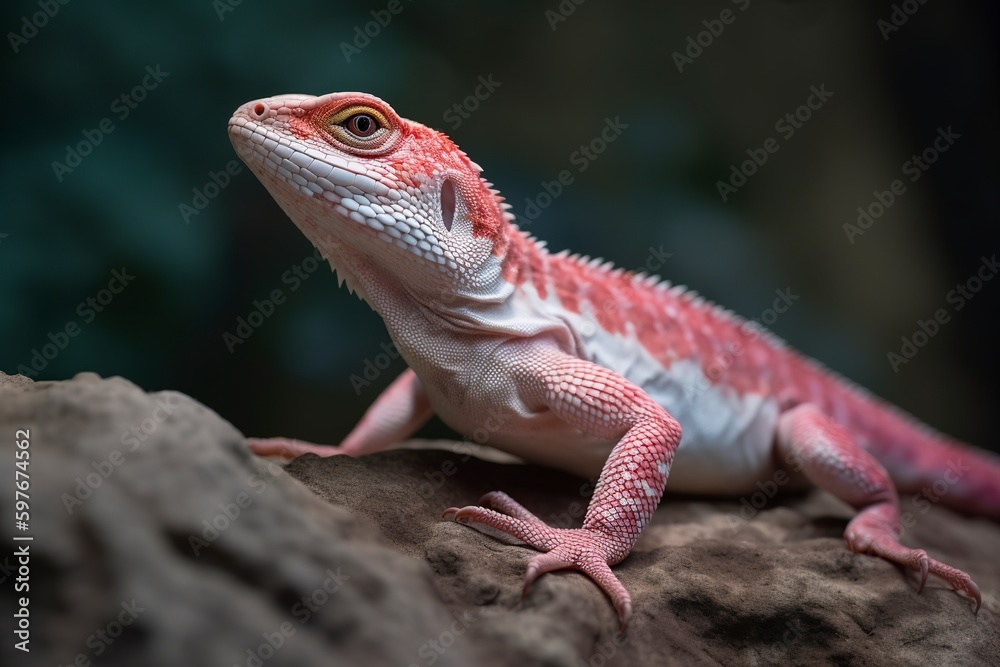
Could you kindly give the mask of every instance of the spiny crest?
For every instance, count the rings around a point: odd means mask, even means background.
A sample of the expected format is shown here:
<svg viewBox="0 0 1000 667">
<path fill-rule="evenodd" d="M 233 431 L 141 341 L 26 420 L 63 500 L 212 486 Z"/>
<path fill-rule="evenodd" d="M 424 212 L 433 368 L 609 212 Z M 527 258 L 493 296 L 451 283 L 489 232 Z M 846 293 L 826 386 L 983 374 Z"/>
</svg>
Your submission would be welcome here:
<svg viewBox="0 0 1000 667">
<path fill-rule="evenodd" d="M 482 177 L 483 168 L 475 162 L 444 133 L 413 121 L 407 121 L 412 136 L 422 143 L 425 150 L 424 154 L 435 156 L 437 171 L 443 171 L 449 174 L 467 206 L 475 236 L 489 238 L 494 244 L 494 254 L 499 256 L 506 252 L 510 234 L 510 226 L 515 217 L 509 211 L 511 207 L 491 182 Z"/>
</svg>

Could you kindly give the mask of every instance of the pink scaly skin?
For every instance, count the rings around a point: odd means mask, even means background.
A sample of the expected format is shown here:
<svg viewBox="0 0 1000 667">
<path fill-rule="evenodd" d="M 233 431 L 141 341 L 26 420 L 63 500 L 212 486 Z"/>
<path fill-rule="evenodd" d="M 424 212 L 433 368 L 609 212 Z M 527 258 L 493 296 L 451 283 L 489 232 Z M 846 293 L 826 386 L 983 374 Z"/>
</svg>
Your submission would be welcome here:
<svg viewBox="0 0 1000 667">
<path fill-rule="evenodd" d="M 322 96 L 284 95 L 253 101 L 239 108 L 229 122 L 230 137 L 238 153 L 300 230 L 318 247 L 344 282 L 379 313 L 409 367 L 376 401 L 339 448 L 285 439 L 249 440 L 252 450 L 261 455 L 336 454 L 360 455 L 381 451 L 413 434 L 434 412 L 459 432 L 470 436 L 489 424 L 489 444 L 532 462 L 587 476 L 601 475 L 581 529 L 553 529 L 500 491 L 486 494 L 477 506 L 445 509 L 444 518 L 517 539 L 543 552 L 528 563 L 524 592 L 544 572 L 572 567 L 585 573 L 611 598 L 624 628 L 632 613 L 632 600 L 609 568 L 627 557 L 662 497 L 668 476 L 675 491 L 738 494 L 756 491 L 755 483 L 783 469 L 840 497 L 860 512 L 844 533 L 848 550 L 873 554 L 918 573 L 921 589 L 928 574 L 937 575 L 980 605 L 980 591 L 967 574 L 899 543 L 900 511 L 897 490 L 914 493 L 933 487 L 936 500 L 962 511 L 1000 519 L 1000 463 L 995 456 L 945 437 L 788 348 L 778 338 L 677 286 L 566 253 L 553 254 L 516 227 L 504 201 L 480 176 L 481 170 L 443 134 L 397 115 L 384 101 L 364 93 L 335 93 Z"/>
</svg>

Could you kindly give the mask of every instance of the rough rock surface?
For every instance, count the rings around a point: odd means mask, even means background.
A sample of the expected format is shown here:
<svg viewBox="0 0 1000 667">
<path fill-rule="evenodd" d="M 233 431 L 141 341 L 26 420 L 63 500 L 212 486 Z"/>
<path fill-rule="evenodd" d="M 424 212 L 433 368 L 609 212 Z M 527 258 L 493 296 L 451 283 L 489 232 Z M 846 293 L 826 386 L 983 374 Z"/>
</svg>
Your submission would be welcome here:
<svg viewBox="0 0 1000 667">
<path fill-rule="evenodd" d="M 301 457 L 284 469 L 247 453 L 240 433 L 207 408 L 176 392 L 146 393 L 124 379 L 82 374 L 70 381 L 34 383 L 0 374 L 1 477 L 0 516 L 12 517 L 15 430 L 30 429 L 30 579 L 31 655 L 12 649 L 13 570 L 9 548 L 0 570 L 3 611 L 2 664 L 218 666 L 327 665 L 719 665 L 827 664 L 836 665 L 1000 665 L 1000 526 L 931 506 L 904 535 L 904 540 L 969 571 L 983 589 L 984 608 L 974 617 L 969 602 L 933 580 L 921 595 L 899 569 L 879 559 L 847 553 L 840 537 L 852 511 L 824 493 L 775 498 L 701 499 L 667 496 L 630 558 L 615 569 L 634 597 L 636 613 L 626 638 L 618 638 L 614 610 L 594 585 L 577 573 L 545 574 L 522 599 L 521 580 L 530 551 L 439 519 L 442 508 L 472 503 L 489 490 L 504 490 L 554 525 L 579 525 L 592 486 L 585 480 L 531 466 L 501 464 L 472 457 L 466 449 L 392 451 L 360 459 Z"/>
</svg>

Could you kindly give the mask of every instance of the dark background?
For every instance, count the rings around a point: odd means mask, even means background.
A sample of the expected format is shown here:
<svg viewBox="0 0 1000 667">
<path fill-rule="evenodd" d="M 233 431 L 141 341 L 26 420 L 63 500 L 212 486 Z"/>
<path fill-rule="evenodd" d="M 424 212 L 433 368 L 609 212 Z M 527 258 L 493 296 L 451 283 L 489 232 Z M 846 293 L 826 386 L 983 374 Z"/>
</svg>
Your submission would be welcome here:
<svg viewBox="0 0 1000 667">
<path fill-rule="evenodd" d="M 637 268 L 660 246 L 672 255 L 659 272 L 750 318 L 762 313 L 785 287 L 801 299 L 771 327 L 790 343 L 945 431 L 995 449 L 998 358 L 994 315 L 1000 302 L 1000 280 L 990 282 L 958 313 L 945 296 L 998 250 L 997 7 L 984 2 L 907 2 L 916 12 L 886 39 L 878 24 L 893 12 L 889 2 L 751 0 L 745 12 L 729 0 L 635 5 L 589 0 L 552 26 L 557 1 L 489 3 L 408 2 L 349 63 L 342 49 L 385 3 L 244 0 L 234 7 L 207 0 L 153 4 L 70 1 L 33 34 L 23 23 L 40 5 L 22 0 L 2 8 L 5 137 L 0 185 L 0 369 L 12 374 L 72 321 L 81 329 L 35 379 L 63 379 L 81 371 L 124 376 L 149 390 L 176 389 L 196 397 L 248 434 L 337 442 L 403 366 L 400 359 L 359 392 L 351 385 L 388 339 L 380 319 L 322 268 L 293 292 L 281 276 L 313 250 L 246 168 L 186 223 L 179 208 L 235 157 L 226 132 L 228 116 L 242 102 L 278 93 L 360 90 L 380 95 L 402 115 L 448 132 L 509 198 L 516 214 L 570 163 L 572 152 L 599 134 L 607 118 L 619 117 L 629 128 L 529 226 L 553 250 L 567 248 Z M 869 229 L 850 244 L 842 226 L 901 174 L 901 165 L 950 125 L 962 137 Z M 276 287 L 289 299 L 231 354 L 221 337 Z M 781 148 L 724 204 L 715 185 L 770 136 Z M 943 306 L 952 319 L 896 373 L 887 354 Z M 728 7 L 736 19 L 680 73 L 672 56 Z M 822 85 L 835 94 L 787 141 L 775 131 L 774 124 Z M 60 182 L 52 166 L 108 116 L 115 128 Z M 142 81 L 147 65 L 170 74 L 122 120 L 111 103 Z M 77 305 L 98 293 L 122 267 L 135 278 L 90 322 Z M 457 128 L 443 114 L 475 91 L 480 75 L 501 83 Z M 449 433 L 436 422 L 423 435 Z"/>
</svg>

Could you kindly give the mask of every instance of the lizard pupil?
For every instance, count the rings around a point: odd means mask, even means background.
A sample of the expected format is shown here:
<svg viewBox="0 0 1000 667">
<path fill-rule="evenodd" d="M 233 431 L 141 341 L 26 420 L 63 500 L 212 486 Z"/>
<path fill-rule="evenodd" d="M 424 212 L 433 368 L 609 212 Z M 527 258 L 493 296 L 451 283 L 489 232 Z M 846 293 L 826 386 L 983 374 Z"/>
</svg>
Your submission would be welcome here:
<svg viewBox="0 0 1000 667">
<path fill-rule="evenodd" d="M 361 113 L 350 117 L 347 123 L 347 129 L 357 136 L 362 137 L 366 137 L 371 135 L 378 129 L 378 125 L 376 121 L 371 115 Z"/>
</svg>

